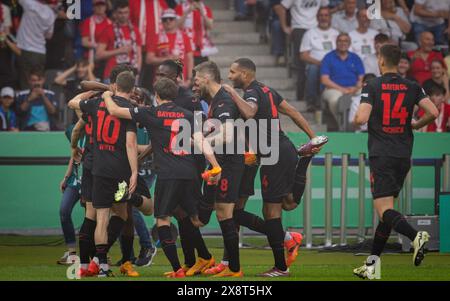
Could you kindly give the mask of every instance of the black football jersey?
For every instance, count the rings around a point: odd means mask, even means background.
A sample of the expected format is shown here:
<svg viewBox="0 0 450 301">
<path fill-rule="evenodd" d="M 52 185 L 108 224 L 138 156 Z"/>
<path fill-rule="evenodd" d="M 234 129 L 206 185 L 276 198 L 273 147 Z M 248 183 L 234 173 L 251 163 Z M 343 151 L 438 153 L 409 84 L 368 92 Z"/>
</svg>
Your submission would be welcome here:
<svg viewBox="0 0 450 301">
<path fill-rule="evenodd" d="M 414 108 L 420 101 L 427 97 L 424 91 L 418 84 L 403 78 L 397 74 L 391 73 L 374 79 L 365 84 L 362 91 L 361 99 L 361 103 L 366 103 L 371 105 L 372 109 L 368 124 L 368 129 L 369 137 L 368 142 L 369 156 L 373 157 L 380 156 L 385 156 L 401 158 L 407 158 L 411 157 L 414 137 L 411 122 L 413 116 Z"/>
<path fill-rule="evenodd" d="M 120 119 L 109 114 L 106 108 L 105 102 L 101 98 L 97 99 L 79 102 L 81 110 L 92 118 L 93 128 L 92 126 L 93 148 L 93 167 L 92 171 L 93 175 L 98 176 L 117 179 L 127 179 L 131 176 L 131 171 L 128 159 L 126 147 L 126 136 L 127 132 L 131 131 L 136 133 L 136 124 L 129 120 Z M 128 108 L 133 107 L 129 101 L 121 97 L 113 96 L 113 99 L 118 106 Z"/>
<path fill-rule="evenodd" d="M 93 143 L 92 130 L 93 128 L 92 117 L 85 113 L 82 113 L 82 118 L 85 123 L 84 131 L 85 133 L 85 140 L 82 159 L 82 163 L 84 167 L 90 170 L 92 170 L 93 166 L 93 152 L 92 154 Z"/>
<path fill-rule="evenodd" d="M 194 115 L 190 112 L 178 106 L 172 102 L 168 102 L 155 107 L 147 108 L 137 107 L 129 110 L 134 121 L 137 122 L 145 127 L 150 134 L 150 138 L 154 156 L 153 157 L 154 170 L 159 179 L 194 179 L 197 177 L 195 163 L 190 138 L 194 130 Z M 186 140 L 181 142 L 190 144 L 187 146 L 182 144 L 178 146 L 177 135 L 186 130 L 190 130 L 186 133 Z M 184 128 L 189 125 L 190 129 Z"/>
</svg>

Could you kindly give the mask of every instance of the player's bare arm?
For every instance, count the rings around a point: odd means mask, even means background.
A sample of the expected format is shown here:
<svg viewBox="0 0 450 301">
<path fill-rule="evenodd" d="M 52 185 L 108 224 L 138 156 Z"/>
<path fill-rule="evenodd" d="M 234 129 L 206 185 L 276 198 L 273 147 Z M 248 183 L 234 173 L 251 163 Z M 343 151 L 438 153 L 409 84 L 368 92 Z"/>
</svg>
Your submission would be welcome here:
<svg viewBox="0 0 450 301">
<path fill-rule="evenodd" d="M 253 118 L 256 114 L 258 109 L 258 107 L 255 103 L 251 103 L 244 100 L 234 88 L 229 85 L 223 83 L 222 87 L 230 94 L 240 113 L 244 119 L 249 119 Z"/>
<path fill-rule="evenodd" d="M 97 92 L 93 91 L 88 91 L 79 94 L 69 101 L 68 105 L 69 107 L 70 108 L 74 110 L 80 110 L 80 102 L 86 100 L 88 100 Z"/>
<path fill-rule="evenodd" d="M 127 155 L 131 171 L 131 176 L 130 178 L 129 189 L 131 195 L 135 190 L 137 186 L 138 166 L 138 154 L 137 137 L 135 132 L 129 131 L 126 134 L 126 145 Z"/>
<path fill-rule="evenodd" d="M 111 91 L 107 91 L 103 93 L 102 98 L 104 99 L 107 109 L 111 115 L 119 118 L 124 119 L 131 120 L 132 118 L 129 109 L 120 107 L 113 101 L 112 97 L 113 93 Z"/>
<path fill-rule="evenodd" d="M 214 154 L 214 152 L 210 144 L 206 138 L 205 138 L 201 132 L 195 132 L 194 131 L 193 136 L 194 145 L 201 150 L 207 160 L 211 165 L 213 168 L 220 168 L 220 166 Z M 207 180 L 210 182 L 218 182 L 220 178 L 221 174 L 222 173 L 220 173 Z"/>
<path fill-rule="evenodd" d="M 279 112 L 283 114 L 288 116 L 296 125 L 308 135 L 310 139 L 317 137 L 315 133 L 311 128 L 306 120 L 302 115 L 300 112 L 299 112 L 291 105 L 285 100 L 283 100 L 280 104 L 278 108 Z"/>
<path fill-rule="evenodd" d="M 149 156 L 153 153 L 153 149 L 151 144 L 149 145 L 138 145 L 138 154 L 139 152 L 138 159 L 138 163 L 141 163 L 145 158 Z"/>
<path fill-rule="evenodd" d="M 82 81 L 80 84 L 81 87 L 83 91 L 106 91 L 110 89 L 110 86 L 106 84 L 100 82 L 94 81 Z"/>
<path fill-rule="evenodd" d="M 361 103 L 359 106 L 354 119 L 353 123 L 358 126 L 360 126 L 366 124 L 368 121 L 369 120 L 372 109 L 372 107 L 370 104 L 366 103 Z"/>
<path fill-rule="evenodd" d="M 435 120 L 439 116 L 439 112 L 435 105 L 433 103 L 429 98 L 424 98 L 426 99 L 421 100 L 418 105 L 425 113 L 422 118 L 421 118 L 417 121 L 412 123 L 412 128 L 416 130 L 420 129 L 426 126 Z"/>
<path fill-rule="evenodd" d="M 80 162 L 81 158 L 81 150 L 78 146 L 78 143 L 85 125 L 86 124 L 83 119 L 79 119 L 77 123 L 75 125 L 72 131 L 71 138 L 71 143 L 72 157 L 76 162 Z"/>
<path fill-rule="evenodd" d="M 226 121 L 225 123 L 220 124 L 218 129 L 210 135 L 207 136 L 206 139 L 210 145 L 214 146 L 216 145 L 227 144 L 231 143 L 233 139 L 234 127 L 233 123 L 231 122 Z"/>
</svg>

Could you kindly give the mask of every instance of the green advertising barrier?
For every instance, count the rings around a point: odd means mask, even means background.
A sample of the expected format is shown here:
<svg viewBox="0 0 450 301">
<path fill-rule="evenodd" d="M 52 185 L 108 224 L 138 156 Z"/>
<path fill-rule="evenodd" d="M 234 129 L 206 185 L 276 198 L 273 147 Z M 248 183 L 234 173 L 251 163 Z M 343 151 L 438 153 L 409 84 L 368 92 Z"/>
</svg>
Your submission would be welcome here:
<svg viewBox="0 0 450 301">
<path fill-rule="evenodd" d="M 0 231 L 17 230 L 51 229 L 60 227 L 59 216 L 59 207 L 61 196 L 59 185 L 67 166 L 18 166 L 0 165 Z M 68 142 L 62 132 L 50 133 L 0 133 L 0 157 L 66 157 L 70 155 Z M 430 167 L 413 167 L 413 195 L 412 212 L 416 214 L 434 214 L 434 169 Z M 327 133 L 330 139 L 323 152 L 331 152 L 336 156 L 340 157 L 342 153 L 349 153 L 352 158 L 356 158 L 360 152 L 367 152 L 367 135 L 358 133 Z M 415 143 L 413 158 L 442 158 L 443 153 L 450 153 L 450 134 L 417 133 Z M 314 166 L 312 170 L 312 227 L 324 227 L 324 183 L 325 175 L 324 168 L 320 166 Z M 347 222 L 347 227 L 357 227 L 358 221 L 358 167 L 349 167 L 348 179 Z M 333 190 L 333 226 L 337 228 L 340 224 L 340 180 L 341 167 L 334 167 L 332 172 Z M 286 227 L 303 227 L 303 205 L 295 210 L 283 214 L 283 222 Z M 248 211 L 260 214 L 262 207 L 259 176 L 255 184 L 255 196 L 250 199 L 247 206 Z M 366 173 L 366 193 L 365 216 L 366 226 L 370 227 L 372 219 L 372 203 L 369 186 L 368 170 Z M 83 209 L 76 205 L 73 216 L 74 223 L 77 227 L 81 224 L 83 217 Z M 306 135 L 298 133 L 289 133 L 289 137 L 297 145 L 307 142 Z M 212 218 L 210 224 L 205 228 L 213 230 L 219 229 L 216 219 Z M 153 225 L 153 220 L 150 216 L 147 220 L 149 225 Z"/>
<path fill-rule="evenodd" d="M 440 231 L 440 253 L 450 253 L 450 192 L 448 193 L 444 193 L 440 195 L 439 205 L 440 209 L 439 215 Z"/>
</svg>

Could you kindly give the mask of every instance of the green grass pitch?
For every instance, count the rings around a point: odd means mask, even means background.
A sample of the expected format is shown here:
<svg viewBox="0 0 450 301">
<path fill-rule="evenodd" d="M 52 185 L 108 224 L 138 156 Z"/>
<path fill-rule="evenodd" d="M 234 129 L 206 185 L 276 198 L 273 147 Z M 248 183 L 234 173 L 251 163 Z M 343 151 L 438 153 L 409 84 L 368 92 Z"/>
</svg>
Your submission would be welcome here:
<svg viewBox="0 0 450 301">
<path fill-rule="evenodd" d="M 34 237 L 12 236 L 0 236 L 0 280 L 14 280 L 18 281 L 29 280 L 50 280 L 61 281 L 66 280 L 66 266 L 57 265 L 56 262 L 65 250 L 64 245 L 48 246 L 60 237 Z M 301 249 L 296 262 L 291 268 L 291 277 L 279 280 L 302 281 L 363 281 L 352 275 L 352 269 L 361 265 L 365 258 L 364 256 L 355 256 L 349 253 L 326 253 Z M 428 253 L 421 267 L 413 267 L 411 254 L 388 254 L 382 256 L 382 280 L 389 281 L 450 281 L 450 254 Z M 245 276 L 242 281 L 266 280 L 256 277 L 257 273 L 264 271 L 271 267 L 273 263 L 272 254 L 270 250 L 260 248 L 241 249 L 241 263 Z M 141 280 L 150 281 L 163 280 L 172 281 L 162 276 L 163 272 L 170 271 L 170 266 L 161 249 L 158 249 L 158 253 L 152 266 L 143 268 L 136 268 L 141 275 L 141 278 L 129 278 L 119 275 L 118 267 L 113 267 L 116 277 L 105 280 Z M 207 238 L 206 242 L 217 261 L 220 260 L 223 251 L 221 242 L 219 238 Z M 245 242 L 257 247 L 262 247 L 266 242 L 261 238 L 248 238 Z M 116 244 L 111 253 L 113 262 L 120 258 L 119 248 Z M 185 278 L 185 281 L 208 281 L 207 277 L 199 276 L 191 278 Z M 139 250 L 136 240 L 135 241 L 135 250 Z M 100 281 L 95 278 L 88 278 L 87 280 Z M 179 249 L 180 259 L 182 260 L 181 250 Z"/>
</svg>

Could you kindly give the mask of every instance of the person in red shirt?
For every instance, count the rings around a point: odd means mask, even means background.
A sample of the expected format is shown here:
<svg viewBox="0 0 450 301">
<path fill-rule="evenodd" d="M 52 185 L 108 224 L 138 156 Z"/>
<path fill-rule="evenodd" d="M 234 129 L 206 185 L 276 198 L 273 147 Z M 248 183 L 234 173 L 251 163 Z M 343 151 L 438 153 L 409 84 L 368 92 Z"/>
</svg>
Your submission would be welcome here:
<svg viewBox="0 0 450 301">
<path fill-rule="evenodd" d="M 446 103 L 446 90 L 442 86 L 435 84 L 430 89 L 430 97 L 431 101 L 435 104 L 439 112 L 439 116 L 435 120 L 435 121 L 431 123 L 426 127 L 422 128 L 422 132 L 449 132 L 450 128 L 450 105 Z M 424 111 L 420 109 L 418 112 L 418 116 L 421 117 L 424 115 Z"/>
<path fill-rule="evenodd" d="M 130 14 L 130 19 L 133 24 L 138 28 L 142 38 L 143 45 L 148 45 L 156 42 L 156 37 L 162 29 L 162 25 L 161 16 L 164 10 L 169 8 L 165 0 L 129 0 Z"/>
<path fill-rule="evenodd" d="M 142 41 L 137 27 L 133 25 L 130 19 L 130 11 L 127 0 L 118 0 L 114 9 L 115 20 L 112 25 L 108 26 L 101 34 L 98 42 L 98 46 L 96 52 L 96 60 L 107 60 L 106 66 L 104 72 L 103 77 L 106 81 L 108 79 L 111 71 L 117 64 L 129 64 L 137 70 L 138 74 L 140 73 L 142 62 Z"/>
<path fill-rule="evenodd" d="M 183 73 L 184 86 L 188 86 L 190 83 L 192 78 L 193 60 L 193 51 L 191 42 L 187 34 L 177 27 L 177 17 L 176 12 L 172 9 L 168 9 L 163 12 L 162 18 L 163 24 L 163 30 L 158 34 L 156 43 L 148 44 L 147 47 L 147 52 L 146 63 L 156 67 L 166 60 L 176 60 L 180 59 L 184 64 L 185 67 Z"/>
<path fill-rule="evenodd" d="M 177 14 L 179 17 L 178 24 L 179 28 L 182 28 L 191 40 L 194 52 L 194 64 L 195 66 L 203 62 L 208 60 L 208 56 L 217 53 L 217 48 L 213 46 L 207 32 L 213 28 L 213 17 L 212 10 L 200 0 L 190 0 L 177 5 L 175 9 Z"/>
<path fill-rule="evenodd" d="M 428 32 L 423 32 L 420 37 L 419 49 L 412 51 L 408 52 L 408 55 L 411 59 L 411 76 L 415 78 L 420 85 L 421 85 L 432 76 L 431 71 L 431 63 L 435 60 L 439 60 L 444 61 L 442 54 L 438 52 L 433 51 L 433 47 L 435 46 L 434 37 L 432 33 Z"/>
<path fill-rule="evenodd" d="M 84 57 L 88 59 L 90 64 L 95 64 L 95 49 L 97 48 L 99 39 L 101 34 L 107 27 L 112 25 L 111 20 L 106 16 L 107 5 L 106 0 L 94 0 L 93 2 L 94 6 L 93 11 L 94 12 L 92 16 L 84 20 L 80 25 L 80 31 L 82 39 L 82 46 L 86 49 Z M 95 69 L 101 74 L 97 74 L 97 76 L 102 76 L 104 65 L 102 68 L 101 64 L 96 64 Z"/>
</svg>

